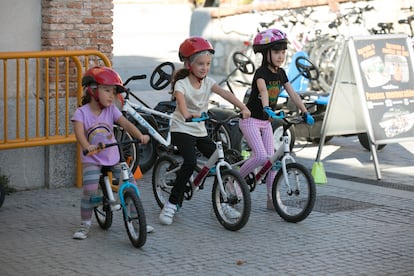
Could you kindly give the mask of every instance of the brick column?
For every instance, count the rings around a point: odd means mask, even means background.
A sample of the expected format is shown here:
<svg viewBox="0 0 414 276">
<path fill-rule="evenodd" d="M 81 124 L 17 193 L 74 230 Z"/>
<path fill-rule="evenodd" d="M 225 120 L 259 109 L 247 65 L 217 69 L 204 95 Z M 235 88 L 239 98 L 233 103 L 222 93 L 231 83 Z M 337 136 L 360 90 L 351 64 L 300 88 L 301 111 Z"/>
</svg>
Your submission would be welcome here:
<svg viewBox="0 0 414 276">
<path fill-rule="evenodd" d="M 42 50 L 84 50 L 91 49 L 98 50 L 112 59 L 113 43 L 113 10 L 114 6 L 112 0 L 42 0 L 42 31 L 41 35 L 42 43 Z"/>
</svg>

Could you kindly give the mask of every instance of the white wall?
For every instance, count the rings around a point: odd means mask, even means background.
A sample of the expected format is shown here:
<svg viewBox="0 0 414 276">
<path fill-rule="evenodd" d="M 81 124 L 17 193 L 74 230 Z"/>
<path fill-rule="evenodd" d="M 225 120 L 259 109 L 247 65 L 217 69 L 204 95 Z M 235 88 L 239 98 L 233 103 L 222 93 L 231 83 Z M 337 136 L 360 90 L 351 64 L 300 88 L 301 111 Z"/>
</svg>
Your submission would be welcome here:
<svg viewBox="0 0 414 276">
<path fill-rule="evenodd" d="M 41 49 L 41 0 L 0 0 L 0 33 L 1 37 L 0 42 L 0 52 L 11 51 L 36 51 Z"/>
</svg>

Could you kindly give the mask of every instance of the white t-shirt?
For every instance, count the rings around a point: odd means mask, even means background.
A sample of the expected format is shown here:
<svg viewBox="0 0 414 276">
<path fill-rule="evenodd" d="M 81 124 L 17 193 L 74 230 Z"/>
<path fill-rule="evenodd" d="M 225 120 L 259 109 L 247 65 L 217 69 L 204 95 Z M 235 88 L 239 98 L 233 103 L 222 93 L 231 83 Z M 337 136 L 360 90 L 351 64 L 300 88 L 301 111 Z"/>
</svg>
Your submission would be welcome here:
<svg viewBox="0 0 414 276">
<path fill-rule="evenodd" d="M 185 99 L 188 110 L 191 113 L 196 113 L 200 114 L 208 111 L 209 99 L 212 93 L 211 89 L 216 82 L 214 79 L 207 77 L 202 80 L 200 89 L 196 89 L 192 86 L 188 77 L 177 81 L 175 85 L 175 93 L 180 93 L 184 94 Z M 207 136 L 207 131 L 204 122 L 185 122 L 185 118 L 183 116 L 180 112 L 178 106 L 175 111 L 174 110 L 171 128 L 171 132 L 175 132 L 186 133 L 194 136 L 199 137 Z"/>
</svg>

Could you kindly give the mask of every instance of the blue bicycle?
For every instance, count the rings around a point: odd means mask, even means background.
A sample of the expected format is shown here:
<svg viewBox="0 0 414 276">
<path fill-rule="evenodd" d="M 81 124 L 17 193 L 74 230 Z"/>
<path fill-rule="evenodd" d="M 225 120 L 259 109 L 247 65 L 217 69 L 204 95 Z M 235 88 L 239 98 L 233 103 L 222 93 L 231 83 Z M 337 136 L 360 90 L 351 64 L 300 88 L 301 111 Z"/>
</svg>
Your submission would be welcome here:
<svg viewBox="0 0 414 276">
<path fill-rule="evenodd" d="M 136 185 L 129 181 L 130 170 L 120 146 L 133 143 L 139 144 L 140 140 L 131 139 L 114 143 L 98 145 L 98 151 L 108 147 L 117 146 L 120 153 L 120 162 L 122 183 L 113 181 L 112 174 L 112 167 L 108 166 L 103 166 L 101 171 L 102 175 L 100 179 L 98 192 L 95 196 L 91 197 L 91 202 L 95 204 L 94 213 L 100 227 L 105 230 L 111 228 L 113 217 L 113 211 L 122 210 L 124 222 L 128 236 L 131 242 L 135 247 L 140 248 L 145 244 L 147 235 L 147 227 L 144 209 L 140 197 L 140 193 Z M 84 150 L 83 155 L 95 153 Z"/>
</svg>

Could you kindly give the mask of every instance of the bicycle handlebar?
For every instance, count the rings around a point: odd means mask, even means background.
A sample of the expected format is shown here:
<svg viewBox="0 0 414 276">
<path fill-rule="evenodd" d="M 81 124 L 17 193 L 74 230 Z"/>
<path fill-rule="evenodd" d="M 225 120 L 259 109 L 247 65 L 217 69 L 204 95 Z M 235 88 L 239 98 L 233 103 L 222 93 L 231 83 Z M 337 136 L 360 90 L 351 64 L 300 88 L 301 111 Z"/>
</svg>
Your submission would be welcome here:
<svg viewBox="0 0 414 276">
<path fill-rule="evenodd" d="M 139 139 L 132 139 L 134 140 L 123 141 L 111 143 L 106 144 L 102 143 L 98 143 L 97 148 L 94 150 L 90 151 L 87 149 L 86 149 L 82 151 L 83 155 L 92 155 L 106 148 L 114 146 L 129 144 L 134 143 L 141 143 L 141 140 Z"/>
<path fill-rule="evenodd" d="M 186 122 L 200 122 L 205 121 L 210 119 L 210 118 L 206 112 L 204 112 L 200 115 L 202 116 L 200 117 L 193 118 L 195 117 L 190 118 L 186 118 L 185 121 Z"/>
<path fill-rule="evenodd" d="M 130 81 L 135 80 L 146 79 L 147 76 L 144 74 L 140 75 L 137 75 L 129 77 L 123 84 L 125 87 Z"/>
<path fill-rule="evenodd" d="M 222 125 L 229 121 L 233 119 L 239 118 L 243 118 L 243 117 L 242 113 L 235 113 L 235 115 L 231 116 L 228 117 L 223 120 L 218 120 L 209 116 L 206 112 L 203 112 L 201 116 L 201 117 L 192 118 L 188 118 L 187 117 L 186 122 L 200 122 L 209 120 L 215 123 L 215 124 Z"/>
<path fill-rule="evenodd" d="M 264 110 L 271 119 L 284 119 L 286 117 L 284 111 L 274 112 L 270 107 L 266 106 L 265 108 L 264 106 Z"/>
</svg>

